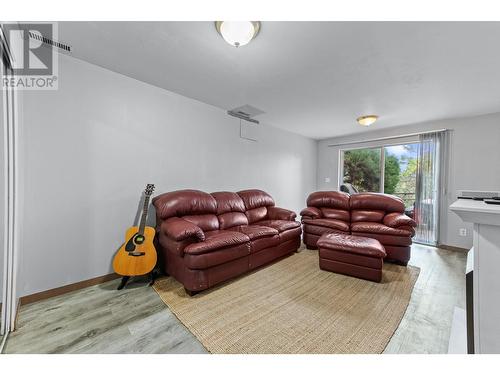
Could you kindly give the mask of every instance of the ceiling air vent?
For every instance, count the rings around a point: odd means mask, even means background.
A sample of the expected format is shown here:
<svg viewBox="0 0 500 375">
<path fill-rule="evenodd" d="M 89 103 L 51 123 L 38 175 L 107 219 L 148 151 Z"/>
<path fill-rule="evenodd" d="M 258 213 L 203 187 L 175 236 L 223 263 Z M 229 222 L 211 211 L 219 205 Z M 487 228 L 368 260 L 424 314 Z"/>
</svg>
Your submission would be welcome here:
<svg viewBox="0 0 500 375">
<path fill-rule="evenodd" d="M 29 37 L 32 39 L 40 41 L 46 45 L 50 46 L 55 47 L 65 52 L 70 53 L 71 51 L 71 46 L 45 37 L 43 35 L 29 31 Z"/>
<path fill-rule="evenodd" d="M 259 127 L 254 125 L 260 122 L 252 117 L 266 113 L 259 109 L 249 105 L 244 105 L 230 110 L 227 113 L 232 116 L 236 117 L 240 119 L 240 138 L 253 141 L 258 141 L 260 132 Z"/>
<path fill-rule="evenodd" d="M 259 124 L 259 121 L 253 118 L 254 117 L 262 114 L 266 112 L 259 109 L 249 105 L 245 105 L 229 110 L 227 113 L 232 116 L 254 123 Z"/>
</svg>

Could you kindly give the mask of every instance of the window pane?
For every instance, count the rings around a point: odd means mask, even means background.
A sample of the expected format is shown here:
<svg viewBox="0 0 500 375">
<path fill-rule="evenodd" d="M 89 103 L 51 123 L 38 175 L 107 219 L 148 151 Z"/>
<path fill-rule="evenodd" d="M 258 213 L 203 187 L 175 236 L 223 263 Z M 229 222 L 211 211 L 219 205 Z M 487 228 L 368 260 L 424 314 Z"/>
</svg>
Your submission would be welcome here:
<svg viewBox="0 0 500 375">
<path fill-rule="evenodd" d="M 356 189 L 360 192 L 380 192 L 381 168 L 381 163 L 380 159 L 381 153 L 381 148 L 374 148 L 370 149 L 361 149 L 344 151 L 343 166 L 343 182 L 351 184 Z"/>
<path fill-rule="evenodd" d="M 404 145 L 389 146 L 385 147 L 385 164 L 384 187 L 384 192 L 388 194 L 392 194 L 400 197 L 404 201 L 407 215 L 413 216 L 416 193 L 417 157 L 419 144 L 402 144 Z"/>
</svg>

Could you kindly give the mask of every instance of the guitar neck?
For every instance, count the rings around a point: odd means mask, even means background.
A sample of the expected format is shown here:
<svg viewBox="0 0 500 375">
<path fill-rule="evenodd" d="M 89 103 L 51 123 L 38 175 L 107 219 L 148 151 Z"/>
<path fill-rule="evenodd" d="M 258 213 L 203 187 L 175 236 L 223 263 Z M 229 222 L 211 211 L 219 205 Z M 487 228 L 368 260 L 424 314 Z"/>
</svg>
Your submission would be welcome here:
<svg viewBox="0 0 500 375">
<path fill-rule="evenodd" d="M 143 235 L 144 233 L 144 228 L 145 230 L 147 216 L 149 205 L 150 196 L 149 195 L 145 195 L 144 204 L 142 212 L 142 214 L 139 227 L 139 234 Z"/>
</svg>

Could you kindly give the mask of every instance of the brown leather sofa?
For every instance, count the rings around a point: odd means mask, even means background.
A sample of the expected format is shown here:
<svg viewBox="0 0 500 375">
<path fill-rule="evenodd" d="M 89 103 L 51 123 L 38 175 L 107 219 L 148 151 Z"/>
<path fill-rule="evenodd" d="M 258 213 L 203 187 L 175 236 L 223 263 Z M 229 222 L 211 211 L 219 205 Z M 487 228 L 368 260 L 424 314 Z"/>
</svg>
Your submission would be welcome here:
<svg viewBox="0 0 500 375">
<path fill-rule="evenodd" d="M 276 207 L 273 198 L 262 190 L 246 190 L 237 192 L 217 192 L 210 194 L 196 190 L 180 190 L 159 195 L 153 199 L 157 218 L 157 241 L 161 262 L 166 272 L 181 282 L 189 294 L 206 289 L 296 251 L 300 247 L 301 227 L 299 222 L 295 221 L 296 214 L 291 211 Z"/>
<path fill-rule="evenodd" d="M 316 249 L 318 240 L 323 233 L 336 233 L 349 234 L 377 239 L 384 247 L 387 254 L 386 260 L 406 265 L 410 259 L 412 239 L 415 233 L 416 222 L 404 214 L 405 208 L 403 201 L 397 197 L 391 195 L 376 193 L 362 193 L 350 195 L 344 192 L 330 191 L 321 191 L 310 194 L 307 200 L 307 208 L 301 211 L 304 234 L 303 240 L 308 249 Z"/>
</svg>

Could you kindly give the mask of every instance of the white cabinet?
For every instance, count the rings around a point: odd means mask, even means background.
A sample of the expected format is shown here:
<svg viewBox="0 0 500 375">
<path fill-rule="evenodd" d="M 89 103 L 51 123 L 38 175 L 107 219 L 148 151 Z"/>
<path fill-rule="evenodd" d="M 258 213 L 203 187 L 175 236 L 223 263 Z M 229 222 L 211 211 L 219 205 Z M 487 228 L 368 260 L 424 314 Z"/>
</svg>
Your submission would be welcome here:
<svg viewBox="0 0 500 375">
<path fill-rule="evenodd" d="M 475 353 L 500 353 L 500 205 L 492 205 L 479 201 L 459 199 L 451 205 L 450 209 L 462 218 L 466 222 L 474 223 L 473 244 L 474 251 L 473 260 L 474 274 L 473 278 L 474 320 L 474 343 Z"/>
</svg>

